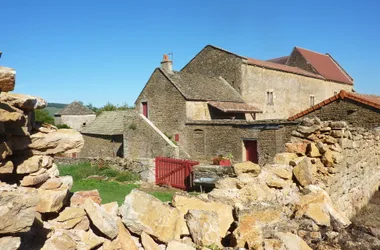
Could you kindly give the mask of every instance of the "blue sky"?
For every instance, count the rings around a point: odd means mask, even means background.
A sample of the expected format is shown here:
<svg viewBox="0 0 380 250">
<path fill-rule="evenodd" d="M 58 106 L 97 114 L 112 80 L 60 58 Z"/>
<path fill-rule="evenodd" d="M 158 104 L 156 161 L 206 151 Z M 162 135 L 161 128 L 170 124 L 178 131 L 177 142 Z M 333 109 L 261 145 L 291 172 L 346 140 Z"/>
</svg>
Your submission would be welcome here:
<svg viewBox="0 0 380 250">
<path fill-rule="evenodd" d="M 174 69 L 179 70 L 207 44 L 212 44 L 245 56 L 260 59 L 267 59 L 289 54 L 295 45 L 324 53 L 328 52 L 338 61 L 355 80 L 355 88 L 358 92 L 380 94 L 380 14 L 380 1 L 333 1 L 329 0 L 309 1 L 239 1 L 217 1 L 209 0 L 175 1 L 81 0 L 54 1 L 50 0 L 14 0 L 0 2 L 1 16 L 0 50 L 3 54 L 0 65 L 16 68 L 17 80 L 15 92 L 41 96 L 49 102 L 69 103 L 78 100 L 98 106 L 103 105 L 109 101 L 115 104 L 126 103 L 132 105 L 155 68 L 159 66 L 163 53 L 174 52 Z"/>
</svg>

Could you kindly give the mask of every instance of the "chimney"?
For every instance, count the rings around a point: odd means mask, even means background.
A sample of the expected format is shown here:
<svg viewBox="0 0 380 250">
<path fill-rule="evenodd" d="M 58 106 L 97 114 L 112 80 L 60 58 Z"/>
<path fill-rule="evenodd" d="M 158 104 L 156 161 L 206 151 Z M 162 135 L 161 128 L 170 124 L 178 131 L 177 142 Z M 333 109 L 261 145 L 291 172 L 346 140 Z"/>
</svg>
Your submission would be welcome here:
<svg viewBox="0 0 380 250">
<path fill-rule="evenodd" d="M 167 54 L 164 54 L 163 57 L 163 61 L 161 63 L 161 69 L 168 73 L 173 73 L 172 66 L 172 62 L 169 58 Z"/>
</svg>

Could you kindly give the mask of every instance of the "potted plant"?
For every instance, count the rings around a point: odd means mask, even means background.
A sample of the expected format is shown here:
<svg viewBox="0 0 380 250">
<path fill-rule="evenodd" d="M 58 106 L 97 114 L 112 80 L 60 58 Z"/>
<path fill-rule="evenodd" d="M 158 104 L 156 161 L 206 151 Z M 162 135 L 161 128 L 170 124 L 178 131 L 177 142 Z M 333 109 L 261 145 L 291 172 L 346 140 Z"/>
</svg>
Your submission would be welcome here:
<svg viewBox="0 0 380 250">
<path fill-rule="evenodd" d="M 233 156 L 230 152 L 227 156 L 219 155 L 217 157 L 213 158 L 213 165 L 227 166 L 231 166 L 231 161 L 233 158 Z"/>
</svg>

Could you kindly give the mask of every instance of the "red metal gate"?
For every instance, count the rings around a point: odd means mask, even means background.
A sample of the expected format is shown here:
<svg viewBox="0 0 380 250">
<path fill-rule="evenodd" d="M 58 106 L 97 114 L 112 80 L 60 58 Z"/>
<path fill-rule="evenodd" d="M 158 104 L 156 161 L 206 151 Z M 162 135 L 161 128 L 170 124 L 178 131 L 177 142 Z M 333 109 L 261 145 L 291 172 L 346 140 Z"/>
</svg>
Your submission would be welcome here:
<svg viewBox="0 0 380 250">
<path fill-rule="evenodd" d="M 192 168 L 195 165 L 199 164 L 199 162 L 194 161 L 177 159 L 161 157 L 155 157 L 155 174 L 156 184 L 164 184 L 168 185 L 185 190 L 192 186 L 192 182 L 191 178 Z"/>
</svg>

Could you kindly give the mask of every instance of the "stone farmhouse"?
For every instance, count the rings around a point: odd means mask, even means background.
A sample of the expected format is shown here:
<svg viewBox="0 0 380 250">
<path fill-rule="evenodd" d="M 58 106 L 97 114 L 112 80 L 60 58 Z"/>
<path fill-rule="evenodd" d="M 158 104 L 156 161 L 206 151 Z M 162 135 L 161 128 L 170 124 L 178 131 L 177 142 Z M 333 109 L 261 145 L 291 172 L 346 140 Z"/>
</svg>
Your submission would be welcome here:
<svg viewBox="0 0 380 250">
<path fill-rule="evenodd" d="M 285 143 L 290 137 L 290 133 L 297 122 L 287 120 L 288 117 L 296 114 L 320 101 L 324 100 L 343 90 L 349 92 L 353 90 L 353 80 L 343 68 L 328 54 L 322 54 L 295 47 L 289 56 L 265 61 L 244 57 L 209 44 L 200 52 L 180 71 L 173 71 L 171 61 L 165 55 L 160 68 L 155 69 L 147 83 L 135 102 L 137 111 L 146 117 L 161 131 L 174 141 L 179 148 L 180 157 L 185 157 L 208 161 L 218 155 L 232 154 L 237 161 L 249 160 L 263 164 L 270 160 L 278 152 L 283 152 Z"/>
<path fill-rule="evenodd" d="M 54 115 L 54 122 L 56 125 L 60 125 L 65 124 L 74 129 L 78 131 L 80 131 L 88 125 L 95 120 L 96 116 L 95 112 L 90 109 L 79 102 L 78 101 L 74 101 L 59 112 Z"/>
<path fill-rule="evenodd" d="M 343 91 L 337 94 L 289 118 L 291 121 L 308 117 L 310 118 L 317 117 L 323 120 L 329 120 L 336 121 L 343 120 L 353 127 L 361 127 L 371 129 L 380 127 L 380 96 L 362 94 Z"/>
</svg>

